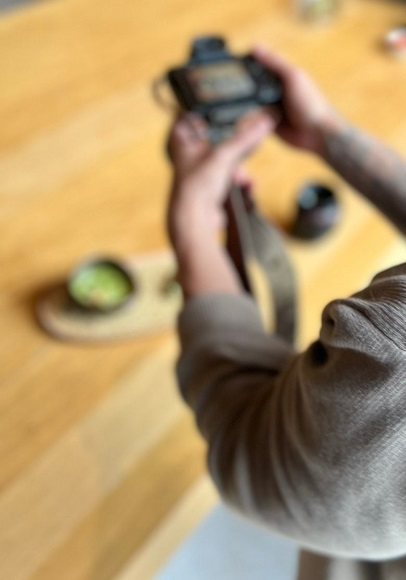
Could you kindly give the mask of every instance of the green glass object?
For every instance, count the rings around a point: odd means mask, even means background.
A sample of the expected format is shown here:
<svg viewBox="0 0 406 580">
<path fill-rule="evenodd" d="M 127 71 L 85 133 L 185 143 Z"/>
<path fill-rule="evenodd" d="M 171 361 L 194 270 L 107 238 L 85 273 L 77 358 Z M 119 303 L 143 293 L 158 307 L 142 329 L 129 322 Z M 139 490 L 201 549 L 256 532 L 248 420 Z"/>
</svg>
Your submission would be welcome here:
<svg viewBox="0 0 406 580">
<path fill-rule="evenodd" d="M 133 295 L 135 288 L 135 284 L 128 272 L 118 263 L 114 261 L 101 259 L 89 262 L 79 267 L 72 275 L 68 283 L 68 292 L 72 300 L 78 305 L 87 309 L 104 312 L 112 310 L 123 305 Z"/>
</svg>

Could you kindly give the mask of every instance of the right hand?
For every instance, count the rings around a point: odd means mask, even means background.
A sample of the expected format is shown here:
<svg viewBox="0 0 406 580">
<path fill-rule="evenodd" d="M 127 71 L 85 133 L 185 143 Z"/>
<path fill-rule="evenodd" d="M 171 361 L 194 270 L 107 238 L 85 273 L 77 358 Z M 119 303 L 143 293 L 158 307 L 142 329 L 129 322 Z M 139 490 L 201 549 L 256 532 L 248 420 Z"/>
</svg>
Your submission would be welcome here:
<svg viewBox="0 0 406 580">
<path fill-rule="evenodd" d="M 302 70 L 294 66 L 285 59 L 261 46 L 257 46 L 252 52 L 253 56 L 271 72 L 275 74 L 281 79 L 284 93 L 283 100 L 283 117 L 275 132 L 284 140 L 294 146 L 322 155 L 323 151 L 323 129 L 330 125 L 339 121 L 339 116 L 332 106 L 307 74 Z"/>
</svg>

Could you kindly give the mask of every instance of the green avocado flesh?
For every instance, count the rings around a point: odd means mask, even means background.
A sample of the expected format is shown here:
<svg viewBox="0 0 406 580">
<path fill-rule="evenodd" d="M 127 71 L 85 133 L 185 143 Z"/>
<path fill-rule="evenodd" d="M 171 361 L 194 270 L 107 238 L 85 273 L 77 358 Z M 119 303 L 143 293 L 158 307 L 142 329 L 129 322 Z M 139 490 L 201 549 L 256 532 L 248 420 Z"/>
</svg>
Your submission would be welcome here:
<svg viewBox="0 0 406 580">
<path fill-rule="evenodd" d="M 125 274 L 113 265 L 105 264 L 96 264 L 89 267 L 78 273 L 70 283 L 70 291 L 75 300 L 84 306 L 102 309 L 108 309 L 120 305 L 123 301 L 132 291 L 132 286 L 130 281 Z"/>
</svg>

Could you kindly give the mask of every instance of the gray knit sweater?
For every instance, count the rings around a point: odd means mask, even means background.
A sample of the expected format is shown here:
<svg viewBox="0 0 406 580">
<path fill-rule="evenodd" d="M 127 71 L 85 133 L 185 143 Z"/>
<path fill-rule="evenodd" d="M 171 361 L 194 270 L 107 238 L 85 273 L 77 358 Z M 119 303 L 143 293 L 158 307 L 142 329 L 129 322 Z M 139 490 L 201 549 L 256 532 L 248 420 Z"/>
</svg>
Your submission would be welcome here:
<svg viewBox="0 0 406 580">
<path fill-rule="evenodd" d="M 178 370 L 181 393 L 196 415 L 198 426 L 207 441 L 209 470 L 224 500 L 239 511 L 264 524 L 271 530 L 296 541 L 303 548 L 298 580 L 406 580 L 406 264 L 380 273 L 365 290 L 347 299 L 333 301 L 324 309 L 319 339 L 299 355 L 277 337 L 264 332 L 257 306 L 249 296 L 212 294 L 192 299 L 185 306 L 179 320 L 179 331 L 182 347 Z"/>
</svg>

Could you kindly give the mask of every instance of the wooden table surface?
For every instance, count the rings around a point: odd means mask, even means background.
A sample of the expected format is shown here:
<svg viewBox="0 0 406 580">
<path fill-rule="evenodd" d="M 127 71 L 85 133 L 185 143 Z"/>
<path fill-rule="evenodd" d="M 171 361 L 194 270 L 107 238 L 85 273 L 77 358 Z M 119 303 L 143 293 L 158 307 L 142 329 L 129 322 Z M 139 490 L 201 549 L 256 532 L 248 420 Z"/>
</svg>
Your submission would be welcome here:
<svg viewBox="0 0 406 580">
<path fill-rule="evenodd" d="M 184 60 L 191 36 L 213 32 L 225 35 L 235 51 L 246 51 L 257 39 L 267 43 L 310 70 L 341 112 L 406 155 L 406 62 L 392 58 L 381 46 L 387 29 L 405 22 L 405 7 L 400 3 L 381 0 L 343 0 L 341 12 L 332 22 L 316 26 L 297 20 L 290 0 L 207 0 L 203 4 L 195 0 L 57 0 L 28 5 L 0 19 L 0 264 L 0 552 L 0 578 L 6 580 L 141 580 L 151 578 L 184 537 L 218 500 L 205 472 L 204 446 L 196 432 L 192 418 L 177 396 L 173 368 L 178 346 L 173 329 L 143 338 L 96 346 L 57 342 L 43 332 L 35 323 L 34 306 L 38 290 L 65 276 L 81 258 L 99 251 L 125 256 L 168 248 L 163 219 L 170 172 L 162 148 L 170 117 L 151 99 L 151 80 L 169 66 Z M 258 199 L 265 214 L 283 225 L 291 219 L 295 194 L 303 181 L 316 178 L 337 186 L 343 211 L 341 225 L 323 240 L 313 244 L 288 241 L 300 282 L 301 312 L 300 346 L 316 336 L 321 309 L 328 300 L 358 290 L 378 269 L 404 260 L 405 245 L 394 230 L 320 162 L 270 139 L 248 164 L 258 179 Z"/>
</svg>

